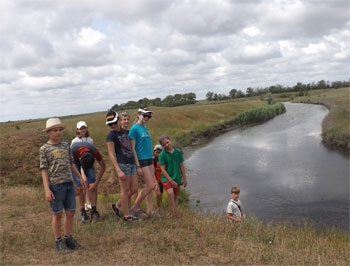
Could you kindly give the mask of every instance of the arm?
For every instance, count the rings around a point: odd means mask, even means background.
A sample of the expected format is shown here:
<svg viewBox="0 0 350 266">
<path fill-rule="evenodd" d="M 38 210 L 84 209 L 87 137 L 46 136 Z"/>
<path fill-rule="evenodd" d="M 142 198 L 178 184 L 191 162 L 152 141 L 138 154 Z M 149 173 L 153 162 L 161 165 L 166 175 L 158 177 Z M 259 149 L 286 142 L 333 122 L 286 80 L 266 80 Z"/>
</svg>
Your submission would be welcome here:
<svg viewBox="0 0 350 266">
<path fill-rule="evenodd" d="M 42 168 L 41 171 L 43 183 L 43 185 L 45 193 L 45 200 L 49 202 L 51 202 L 55 199 L 54 195 L 50 189 L 49 186 L 48 169 L 46 168 Z"/>
<path fill-rule="evenodd" d="M 106 165 L 103 159 L 99 160 L 101 161 L 97 161 L 100 167 L 99 172 L 96 178 L 96 181 L 91 185 L 89 189 L 92 190 L 98 189 L 96 188 L 98 187 L 100 180 L 101 180 L 106 168 Z"/>
<path fill-rule="evenodd" d="M 227 213 L 226 216 L 228 220 L 235 222 L 241 222 L 241 219 L 238 218 L 233 216 L 232 213 Z"/>
<path fill-rule="evenodd" d="M 136 147 L 136 140 L 132 139 L 130 139 L 130 141 L 132 149 L 133 155 L 137 170 L 137 174 L 140 176 L 144 175 L 143 174 L 142 169 L 139 162 L 135 147 Z"/>
<path fill-rule="evenodd" d="M 171 177 L 166 170 L 166 166 L 164 165 L 160 165 L 160 166 L 162 173 L 167 180 L 169 182 L 170 182 L 173 187 L 176 188 L 178 187 L 178 185 Z"/>
<path fill-rule="evenodd" d="M 110 141 L 107 142 L 108 153 L 111 161 L 117 174 L 117 177 L 123 180 L 126 178 L 124 172 L 120 169 L 115 152 L 115 146 L 114 142 Z"/>
<path fill-rule="evenodd" d="M 84 174 L 84 178 L 85 177 L 84 179 L 81 174 L 74 164 L 73 161 L 70 165 L 72 171 L 80 180 L 81 184 L 84 190 L 87 186 L 87 180 Z M 75 185 L 73 181 L 73 183 L 76 190 L 78 188 Z"/>
<path fill-rule="evenodd" d="M 180 162 L 180 169 L 182 177 L 183 186 L 186 187 L 187 185 L 187 179 L 185 169 L 183 161 L 181 164 Z"/>
</svg>

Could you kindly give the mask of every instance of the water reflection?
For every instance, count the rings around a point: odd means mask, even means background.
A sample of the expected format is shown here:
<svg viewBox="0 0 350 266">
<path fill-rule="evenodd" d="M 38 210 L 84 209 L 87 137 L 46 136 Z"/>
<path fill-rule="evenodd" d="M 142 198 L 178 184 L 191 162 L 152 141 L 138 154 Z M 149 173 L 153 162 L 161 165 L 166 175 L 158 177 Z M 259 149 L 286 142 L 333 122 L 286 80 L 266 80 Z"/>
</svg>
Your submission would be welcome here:
<svg viewBox="0 0 350 266">
<path fill-rule="evenodd" d="M 190 200 L 193 207 L 199 199 L 202 210 L 220 213 L 224 213 L 227 203 L 230 198 L 229 190 L 234 184 L 241 187 L 241 198 L 249 214 L 261 220 L 274 221 L 283 220 L 298 221 L 304 218 L 310 219 L 320 225 L 335 226 L 342 229 L 348 230 L 349 222 L 349 160 L 338 153 L 327 149 L 322 145 L 320 136 L 322 120 L 328 112 L 326 108 L 316 105 L 296 104 L 286 103 L 287 112 L 262 125 L 242 130 L 231 131 L 215 139 L 207 145 L 193 151 L 185 161 L 188 172 L 188 189 L 191 195 Z"/>
</svg>

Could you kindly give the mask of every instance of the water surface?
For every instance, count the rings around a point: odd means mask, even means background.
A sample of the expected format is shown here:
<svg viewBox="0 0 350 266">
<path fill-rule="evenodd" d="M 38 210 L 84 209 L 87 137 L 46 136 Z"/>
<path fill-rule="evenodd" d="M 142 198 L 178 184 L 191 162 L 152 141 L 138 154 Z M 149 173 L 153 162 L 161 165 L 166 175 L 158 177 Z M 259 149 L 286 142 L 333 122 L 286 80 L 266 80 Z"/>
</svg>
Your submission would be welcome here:
<svg viewBox="0 0 350 266">
<path fill-rule="evenodd" d="M 245 129 L 231 131 L 218 137 L 203 147 L 195 148 L 185 161 L 188 177 L 188 184 L 187 189 L 190 194 L 190 204 L 194 209 L 199 200 L 202 211 L 224 214 L 230 197 L 230 187 L 235 186 L 241 186 L 240 198 L 248 215 L 264 221 L 278 221 L 285 220 L 293 222 L 298 222 L 307 219 L 319 226 L 335 227 L 340 229 L 349 231 L 349 158 L 342 155 L 335 151 L 328 150 L 321 142 L 321 124 L 328 111 L 325 107 L 317 105 L 285 103 L 287 112 L 261 125 Z"/>
</svg>

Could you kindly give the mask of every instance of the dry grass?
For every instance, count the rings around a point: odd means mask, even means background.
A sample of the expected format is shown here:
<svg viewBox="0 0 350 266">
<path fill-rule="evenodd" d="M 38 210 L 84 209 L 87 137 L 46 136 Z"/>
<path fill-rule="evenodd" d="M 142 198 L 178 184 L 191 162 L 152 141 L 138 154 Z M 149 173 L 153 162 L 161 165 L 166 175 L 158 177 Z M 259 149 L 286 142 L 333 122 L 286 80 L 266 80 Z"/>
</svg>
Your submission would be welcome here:
<svg viewBox="0 0 350 266">
<path fill-rule="evenodd" d="M 43 200 L 44 195 L 41 188 L 24 187 L 20 186 L 1 189 L 1 250 L 0 265 L 7 265 L 267 265 L 346 265 L 350 264 L 349 253 L 349 234 L 332 231 L 328 232 L 319 232 L 307 225 L 303 225 L 296 227 L 286 224 L 266 225 L 250 220 L 238 225 L 229 224 L 222 217 L 202 216 L 184 208 L 174 215 L 165 212 L 161 218 L 145 220 L 131 225 L 125 223 L 114 217 L 110 208 L 111 196 L 99 196 L 99 208 L 105 220 L 84 225 L 80 225 L 78 214 L 75 218 L 74 235 L 85 248 L 81 251 L 76 251 L 70 254 L 58 254 L 54 249 L 54 241 L 51 229 L 51 217 L 48 204 Z"/>
<path fill-rule="evenodd" d="M 68 142 L 74 137 L 76 121 L 86 120 L 95 142 L 106 159 L 107 169 L 101 183 L 98 207 L 104 221 L 80 226 L 78 214 L 75 218 L 74 236 L 85 246 L 84 250 L 65 255 L 57 254 L 54 248 L 50 209 L 44 198 L 39 169 L 38 154 L 39 147 L 47 140 L 42 130 L 45 124 L 45 119 L 39 120 L 13 122 L 0 124 L 1 135 L 0 139 L 1 165 L 0 216 L 1 248 L 0 265 L 267 265 L 346 265 L 350 264 L 349 251 L 349 234 L 335 231 L 319 231 L 306 224 L 295 227 L 283 223 L 265 225 L 252 220 L 236 226 L 226 223 L 222 217 L 211 217 L 197 214 L 185 208 L 175 215 L 164 214 L 160 219 L 152 219 L 129 225 L 115 218 L 110 209 L 110 203 L 117 199 L 118 186 L 107 153 L 105 139 L 109 129 L 104 123 L 105 112 L 61 118 L 67 127 L 64 131 L 64 137 Z M 168 108 L 153 108 L 155 113 L 148 126 L 155 144 L 159 135 L 167 133 L 174 139 L 177 146 L 187 145 L 212 128 L 230 122 L 237 113 L 267 104 L 258 100 L 228 102 L 221 104 L 198 105 Z M 334 97 L 332 106 L 344 106 L 344 98 L 341 105 L 337 102 L 349 92 L 349 88 L 344 90 L 322 91 L 322 96 L 315 96 L 320 102 L 324 103 Z M 136 114 L 135 110 L 130 111 L 132 121 Z M 345 121 L 343 128 L 349 127 L 349 121 Z M 331 126 L 335 117 L 331 116 Z M 347 115 L 349 109 L 344 108 Z M 336 109 L 330 109 L 332 114 Z"/>
</svg>

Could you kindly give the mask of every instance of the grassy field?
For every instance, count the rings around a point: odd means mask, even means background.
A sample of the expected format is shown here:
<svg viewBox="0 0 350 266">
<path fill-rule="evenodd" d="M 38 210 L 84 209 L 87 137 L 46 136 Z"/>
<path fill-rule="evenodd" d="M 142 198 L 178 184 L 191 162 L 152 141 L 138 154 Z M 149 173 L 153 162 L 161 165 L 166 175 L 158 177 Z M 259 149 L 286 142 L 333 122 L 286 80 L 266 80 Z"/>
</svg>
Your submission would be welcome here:
<svg viewBox="0 0 350 266">
<path fill-rule="evenodd" d="M 250 219 L 239 225 L 228 224 L 222 217 L 200 215 L 186 208 L 185 201 L 179 212 L 172 215 L 166 212 L 166 197 L 164 201 L 164 211 L 161 218 L 148 219 L 131 225 L 124 223 L 113 216 L 110 205 L 117 200 L 119 188 L 114 176 L 114 172 L 108 159 L 105 138 L 109 129 L 104 123 L 105 113 L 88 114 L 61 118 L 67 127 L 64 131 L 64 138 L 69 142 L 74 136 L 76 121 L 86 120 L 96 144 L 106 159 L 107 170 L 102 180 L 98 203 L 99 210 L 103 217 L 102 221 L 83 225 L 79 224 L 79 215 L 76 215 L 73 231 L 74 236 L 86 249 L 65 255 L 57 254 L 54 248 L 49 205 L 45 202 L 39 169 L 38 154 L 39 147 L 47 140 L 43 130 L 46 119 L 5 123 L 0 125 L 1 172 L 0 213 L 1 224 L 0 265 L 268 265 L 350 265 L 349 234 L 333 230 L 318 231 L 306 222 L 296 227 L 285 223 L 265 224 Z M 169 108 L 153 108 L 155 115 L 147 125 L 156 144 L 158 135 L 166 133 L 173 138 L 176 146 L 183 147 L 197 140 L 202 136 L 211 136 L 215 134 L 212 129 L 231 122 L 239 112 L 266 105 L 262 100 L 242 100 L 216 104 L 206 104 Z M 349 110 L 349 88 L 345 89 L 314 91 L 311 95 L 300 98 L 288 95 L 296 101 L 320 103 L 327 105 L 330 109 L 329 121 L 324 122 L 324 130 L 331 130 L 335 127 L 339 127 L 335 134 L 345 134 L 349 138 Z M 131 118 L 136 116 L 136 110 L 130 110 Z"/>
</svg>

